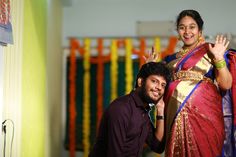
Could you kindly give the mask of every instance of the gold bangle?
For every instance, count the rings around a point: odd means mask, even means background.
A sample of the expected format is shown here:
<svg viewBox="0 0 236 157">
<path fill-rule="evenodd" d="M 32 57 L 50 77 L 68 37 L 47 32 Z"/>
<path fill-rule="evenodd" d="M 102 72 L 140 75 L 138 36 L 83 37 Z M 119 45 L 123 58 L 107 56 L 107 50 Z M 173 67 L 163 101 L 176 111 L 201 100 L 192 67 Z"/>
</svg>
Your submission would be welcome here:
<svg viewBox="0 0 236 157">
<path fill-rule="evenodd" d="M 223 59 L 221 60 L 220 60 L 214 63 L 214 66 L 217 68 L 215 69 L 220 69 L 225 67 L 226 65 L 226 63 L 224 59 Z"/>
</svg>

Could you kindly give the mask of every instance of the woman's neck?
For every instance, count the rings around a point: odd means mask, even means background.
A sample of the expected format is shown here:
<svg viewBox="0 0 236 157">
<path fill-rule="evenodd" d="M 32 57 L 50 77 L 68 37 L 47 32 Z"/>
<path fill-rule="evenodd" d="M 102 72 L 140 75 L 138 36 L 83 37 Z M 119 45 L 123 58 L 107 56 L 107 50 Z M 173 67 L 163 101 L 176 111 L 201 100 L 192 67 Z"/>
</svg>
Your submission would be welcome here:
<svg viewBox="0 0 236 157">
<path fill-rule="evenodd" d="M 189 50 L 193 49 L 198 46 L 199 42 L 198 40 L 197 42 L 191 45 L 183 45 L 182 49 L 183 47 L 183 50 Z"/>
</svg>

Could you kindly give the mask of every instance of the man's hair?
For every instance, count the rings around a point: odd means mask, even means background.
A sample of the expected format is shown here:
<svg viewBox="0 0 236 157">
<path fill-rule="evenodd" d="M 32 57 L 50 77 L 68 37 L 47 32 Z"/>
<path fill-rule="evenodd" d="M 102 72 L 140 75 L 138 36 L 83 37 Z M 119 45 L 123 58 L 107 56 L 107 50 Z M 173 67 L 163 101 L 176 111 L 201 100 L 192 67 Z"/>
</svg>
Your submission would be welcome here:
<svg viewBox="0 0 236 157">
<path fill-rule="evenodd" d="M 144 80 L 151 75 L 156 75 L 164 77 L 165 81 L 166 79 L 167 84 L 169 83 L 171 79 L 171 75 L 170 71 L 166 66 L 164 63 L 160 62 L 149 62 L 143 65 L 142 66 L 137 75 L 136 79 L 135 88 L 139 87 L 138 86 L 138 78 L 143 78 Z"/>
</svg>

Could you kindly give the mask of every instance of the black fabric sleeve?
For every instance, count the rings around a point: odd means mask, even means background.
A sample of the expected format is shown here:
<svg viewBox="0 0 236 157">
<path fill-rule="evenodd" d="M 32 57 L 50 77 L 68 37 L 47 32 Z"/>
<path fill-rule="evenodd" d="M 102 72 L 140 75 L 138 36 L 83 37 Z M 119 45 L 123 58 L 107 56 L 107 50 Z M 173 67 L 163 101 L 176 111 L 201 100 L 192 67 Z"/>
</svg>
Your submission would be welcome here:
<svg viewBox="0 0 236 157">
<path fill-rule="evenodd" d="M 150 125 L 148 135 L 146 141 L 146 142 L 151 149 L 153 151 L 157 153 L 162 153 L 164 151 L 165 145 L 165 140 L 164 142 L 165 137 L 164 136 L 162 141 L 160 141 L 158 140 L 155 135 L 155 129 L 152 123 L 150 121 Z"/>
<path fill-rule="evenodd" d="M 107 156 L 110 157 L 123 157 L 125 156 L 124 151 L 124 145 L 126 137 L 126 131 L 128 126 L 129 120 L 129 114 L 128 114 L 126 109 L 121 107 L 120 103 L 116 105 L 112 105 L 114 106 L 111 108 L 110 108 L 107 119 L 108 123 L 108 129 L 107 136 L 108 134 L 107 152 Z"/>
</svg>

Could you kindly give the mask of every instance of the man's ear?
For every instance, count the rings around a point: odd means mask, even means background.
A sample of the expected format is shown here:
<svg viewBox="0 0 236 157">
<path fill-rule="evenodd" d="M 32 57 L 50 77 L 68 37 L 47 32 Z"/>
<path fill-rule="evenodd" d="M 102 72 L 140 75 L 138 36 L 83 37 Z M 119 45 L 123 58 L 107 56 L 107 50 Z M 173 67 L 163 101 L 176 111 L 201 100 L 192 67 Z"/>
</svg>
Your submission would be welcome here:
<svg viewBox="0 0 236 157">
<path fill-rule="evenodd" d="M 142 80 L 142 78 L 138 78 L 137 83 L 138 83 L 138 87 L 141 87 L 142 85 L 143 78 Z"/>
</svg>

